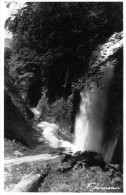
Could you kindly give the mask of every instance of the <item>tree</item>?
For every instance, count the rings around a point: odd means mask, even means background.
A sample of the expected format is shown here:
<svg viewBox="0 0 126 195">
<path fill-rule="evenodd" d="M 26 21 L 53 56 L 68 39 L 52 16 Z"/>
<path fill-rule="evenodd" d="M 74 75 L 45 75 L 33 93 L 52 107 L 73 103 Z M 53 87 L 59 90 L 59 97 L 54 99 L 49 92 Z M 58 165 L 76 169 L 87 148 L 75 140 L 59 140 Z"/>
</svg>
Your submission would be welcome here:
<svg viewBox="0 0 126 195">
<path fill-rule="evenodd" d="M 11 71 L 10 73 L 13 78 L 20 89 L 26 96 L 26 101 L 32 106 L 36 106 L 41 96 L 42 87 L 47 87 L 47 95 L 51 103 L 59 97 L 67 98 L 72 93 L 71 86 L 73 82 L 75 83 L 84 76 L 87 71 L 91 54 L 94 48 L 95 47 L 115 31 L 119 32 L 122 28 L 122 3 L 118 2 L 113 3 L 95 2 L 92 3 L 86 2 L 30 2 L 15 14 L 6 21 L 5 27 L 13 33 L 13 42 L 12 46 L 13 54 L 11 59 L 12 61 L 10 66 Z M 23 76 L 27 74 L 27 78 Z M 24 83 L 26 87 L 24 90 Z"/>
<path fill-rule="evenodd" d="M 5 47 L 4 52 L 4 70 L 5 74 L 8 74 L 9 70 L 9 64 L 11 57 L 11 52 L 10 48 Z"/>
</svg>

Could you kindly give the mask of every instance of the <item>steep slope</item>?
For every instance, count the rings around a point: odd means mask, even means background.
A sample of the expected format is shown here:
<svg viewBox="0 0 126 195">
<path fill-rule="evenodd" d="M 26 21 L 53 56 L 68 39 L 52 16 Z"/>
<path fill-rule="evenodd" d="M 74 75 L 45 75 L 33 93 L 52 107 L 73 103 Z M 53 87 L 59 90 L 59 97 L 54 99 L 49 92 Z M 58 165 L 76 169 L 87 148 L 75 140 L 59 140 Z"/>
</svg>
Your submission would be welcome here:
<svg viewBox="0 0 126 195">
<path fill-rule="evenodd" d="M 16 89 L 12 84 L 10 80 L 6 77 L 5 78 L 5 91 L 4 95 L 5 99 L 4 104 L 4 135 L 6 138 L 15 139 L 22 142 L 23 143 L 28 146 L 31 147 L 38 143 L 38 138 L 40 135 L 40 133 L 32 127 L 32 125 L 28 122 L 29 120 L 30 119 L 34 117 L 33 113 L 30 111 L 23 101 L 21 97 L 18 93 Z"/>
</svg>

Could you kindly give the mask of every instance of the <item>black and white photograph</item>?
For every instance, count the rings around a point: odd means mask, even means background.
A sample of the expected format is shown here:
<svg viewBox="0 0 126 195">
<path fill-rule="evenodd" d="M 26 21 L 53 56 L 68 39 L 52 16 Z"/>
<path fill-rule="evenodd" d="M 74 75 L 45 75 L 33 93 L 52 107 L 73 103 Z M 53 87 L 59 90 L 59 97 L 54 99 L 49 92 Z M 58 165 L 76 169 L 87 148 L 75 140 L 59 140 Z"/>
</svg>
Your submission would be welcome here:
<svg viewBox="0 0 126 195">
<path fill-rule="evenodd" d="M 124 16 L 124 1 L 32 1 L 2 1 L 2 13 L 4 26 L 2 39 L 4 44 L 3 49 L 3 73 L 4 81 L 3 85 L 4 101 L 4 127 L 2 140 L 4 149 L 3 174 L 4 192 L 38 192 L 42 193 L 46 192 L 97 193 L 124 193 L 124 136 L 123 125 L 124 119 L 123 114 L 124 106 L 123 108 L 124 64 L 123 40 Z"/>
</svg>

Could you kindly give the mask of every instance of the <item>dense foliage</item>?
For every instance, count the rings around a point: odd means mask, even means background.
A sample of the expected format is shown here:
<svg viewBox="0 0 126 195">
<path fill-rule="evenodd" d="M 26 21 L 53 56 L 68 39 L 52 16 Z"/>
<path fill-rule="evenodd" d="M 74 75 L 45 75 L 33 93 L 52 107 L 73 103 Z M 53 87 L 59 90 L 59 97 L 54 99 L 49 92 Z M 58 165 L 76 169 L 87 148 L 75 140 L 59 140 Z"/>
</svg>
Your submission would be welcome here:
<svg viewBox="0 0 126 195">
<path fill-rule="evenodd" d="M 89 61 L 94 64 L 95 59 L 91 58 L 94 50 L 97 58 L 98 49 L 97 45 L 104 43 L 113 33 L 122 31 L 123 25 L 123 4 L 119 2 L 34 2 L 27 2 L 23 8 L 6 20 L 5 26 L 13 35 L 13 41 L 10 49 L 5 48 L 5 75 L 9 75 L 14 85 L 18 88 L 25 103 L 29 107 L 37 107 L 41 114 L 39 120 L 44 120 L 50 122 L 56 122 L 60 128 L 59 135 L 63 140 L 63 133 L 62 129 L 65 129 L 64 137 L 65 141 L 67 136 L 66 131 L 73 129 L 76 114 L 78 111 L 80 103 L 80 89 L 85 86 L 85 80 L 89 65 Z M 69 155 L 64 160 L 68 167 L 60 166 L 55 170 L 56 163 L 54 161 L 54 167 L 41 185 L 39 191 L 44 192 L 48 191 L 77 192 L 89 192 L 93 191 L 100 192 L 122 192 L 122 173 L 118 169 L 118 165 L 105 170 L 106 167 L 101 156 L 90 155 L 85 157 L 86 161 L 83 161 L 83 155 L 78 154 L 76 159 L 70 157 L 72 165 L 69 170 Z M 109 63 L 114 64 L 115 66 L 113 79 L 110 85 L 110 89 L 108 93 L 108 102 L 103 124 L 106 130 L 104 136 L 104 141 L 118 135 L 119 139 L 113 159 L 113 163 L 118 163 L 123 164 L 123 133 L 122 131 L 123 117 L 123 53 L 121 48 L 116 54 L 113 59 L 109 59 Z M 23 122 L 18 123 L 18 119 L 15 120 L 15 115 L 12 114 L 11 107 L 6 106 L 9 119 L 7 124 L 11 136 L 12 135 L 11 128 L 18 134 L 15 124 L 16 121 L 19 127 L 19 132 Z M 89 87 L 91 82 L 90 77 L 94 80 L 94 75 L 98 76 L 93 68 L 92 77 L 89 73 Z M 98 186 L 87 187 L 90 182 L 100 186 L 100 189 L 94 188 Z M 6 105 L 10 105 L 10 102 L 5 95 Z M 13 112 L 18 113 L 17 108 L 13 108 Z M 27 134 L 22 134 L 26 138 Z M 16 178 L 14 174 L 12 179 Z M 12 124 L 12 117 L 14 122 Z M 70 134 L 71 139 L 72 135 Z"/>
<path fill-rule="evenodd" d="M 66 125 L 68 130 L 72 123 L 71 129 L 73 130 L 76 112 L 78 111 L 80 100 L 80 94 L 79 92 L 80 88 L 84 86 L 87 70 L 88 70 L 92 53 L 97 46 L 105 42 L 107 38 L 115 32 L 120 32 L 123 27 L 123 10 L 122 8 L 123 4 L 119 2 L 91 2 L 93 3 L 85 2 L 31 2 L 29 3 L 25 3 L 24 7 L 18 10 L 18 12 L 6 20 L 5 28 L 12 32 L 13 36 L 13 41 L 11 45 L 11 52 L 9 49 L 5 49 L 5 74 L 9 74 L 13 81 L 15 86 L 19 89 L 21 96 L 29 107 L 37 107 L 41 113 L 40 120 L 45 120 L 51 122 L 55 122 L 60 123 L 62 127 Z M 121 95 L 117 100 L 116 104 L 120 104 Z M 110 95 L 112 98 L 110 102 L 113 104 L 115 97 Z M 118 85 L 122 85 L 121 81 L 117 81 Z M 112 109 L 116 107 L 115 105 Z"/>
<path fill-rule="evenodd" d="M 51 171 L 44 180 L 41 184 L 40 188 L 37 190 L 40 192 L 122 192 L 123 190 L 123 185 L 122 187 L 123 180 L 121 171 L 119 166 L 117 165 L 111 165 L 113 164 L 106 165 L 106 169 L 103 168 L 106 163 L 104 161 L 101 155 L 97 153 L 88 151 L 83 152 L 85 153 L 79 154 L 74 155 L 76 156 L 70 157 L 70 155 L 66 155 L 65 159 L 67 159 L 67 162 L 57 164 L 57 165 L 56 169 L 54 164 L 51 170 Z"/>
<path fill-rule="evenodd" d="M 9 64 L 11 57 L 11 52 L 10 48 L 5 47 L 4 52 L 4 63 L 5 69 L 4 67 L 5 75 L 8 74 L 9 70 Z"/>
<path fill-rule="evenodd" d="M 13 33 L 12 55 L 9 72 L 11 76 L 14 80 L 24 98 L 30 106 L 36 106 L 41 96 L 41 92 L 46 88 L 46 94 L 49 99 L 49 102 L 53 102 L 61 97 L 66 98 L 72 93 L 72 85 L 74 89 L 73 83 L 77 83 L 78 79 L 82 77 L 87 70 L 91 53 L 96 45 L 114 32 L 118 32 L 122 30 L 122 3 L 117 2 L 113 3 L 95 3 L 83 2 L 79 3 L 75 2 L 42 2 L 38 3 L 32 2 L 34 3 L 26 3 L 24 7 L 6 21 L 5 27 Z"/>
<path fill-rule="evenodd" d="M 11 170 L 8 165 L 5 168 L 5 180 L 4 187 L 6 192 L 11 192 L 16 184 L 21 181 L 26 176 L 31 178 L 31 173 L 35 173 L 40 174 L 48 169 L 49 171 L 48 175 L 40 181 L 38 188 L 39 189 L 33 188 L 38 192 L 95 192 L 123 192 L 123 182 L 122 173 L 118 165 L 109 165 L 109 169 L 105 171 L 100 168 L 102 167 L 95 165 L 91 160 L 92 165 L 85 165 L 85 160 L 80 157 L 72 167 L 70 163 L 61 163 L 62 156 L 61 158 L 53 159 L 45 161 L 41 160 L 37 161 L 25 162 L 17 165 L 13 164 Z M 38 148 L 31 150 L 25 147 L 18 143 L 5 139 L 5 149 L 6 153 L 5 158 L 8 159 L 14 158 L 13 151 L 21 151 L 24 155 L 30 155 L 37 154 L 40 152 L 44 154 L 45 147 L 41 145 L 38 152 Z M 89 156 L 87 159 L 91 158 L 92 159 L 90 153 L 86 152 Z"/>
</svg>

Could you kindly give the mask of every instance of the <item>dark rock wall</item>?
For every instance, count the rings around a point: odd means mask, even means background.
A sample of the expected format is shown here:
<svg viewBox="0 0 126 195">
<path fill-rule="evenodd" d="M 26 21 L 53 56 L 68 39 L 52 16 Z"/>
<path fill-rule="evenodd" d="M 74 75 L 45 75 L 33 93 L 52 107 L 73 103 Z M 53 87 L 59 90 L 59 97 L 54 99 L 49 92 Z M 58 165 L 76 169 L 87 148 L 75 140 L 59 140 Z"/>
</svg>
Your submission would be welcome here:
<svg viewBox="0 0 126 195">
<path fill-rule="evenodd" d="M 4 102 L 4 137 L 11 139 L 14 139 L 21 142 L 26 145 L 30 147 L 33 147 L 38 141 L 37 137 L 41 134 L 33 128 L 30 123 L 28 119 L 28 118 L 32 118 L 32 113 L 23 103 L 23 101 L 16 91 L 13 86 L 8 87 L 7 82 L 5 82 Z M 16 98 L 17 96 L 17 100 Z M 25 111 L 25 115 L 24 113 Z"/>
<path fill-rule="evenodd" d="M 105 123 L 106 135 L 105 133 L 106 140 L 108 136 L 110 140 L 111 139 L 115 136 L 118 136 L 118 139 L 114 154 L 113 156 L 112 163 L 123 164 L 123 53 L 122 48 L 115 57 L 117 61 L 114 72 L 114 77 L 112 81 L 108 96 L 108 105 L 106 114 L 105 118 L 106 118 Z"/>
</svg>

